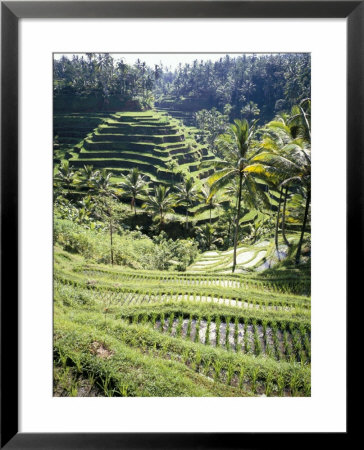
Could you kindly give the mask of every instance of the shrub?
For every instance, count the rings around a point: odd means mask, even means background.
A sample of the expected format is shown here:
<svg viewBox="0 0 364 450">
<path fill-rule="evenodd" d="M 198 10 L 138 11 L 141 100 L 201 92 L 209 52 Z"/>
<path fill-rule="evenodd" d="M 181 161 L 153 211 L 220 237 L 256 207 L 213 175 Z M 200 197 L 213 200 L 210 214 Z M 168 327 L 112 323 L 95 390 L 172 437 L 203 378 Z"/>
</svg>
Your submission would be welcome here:
<svg viewBox="0 0 364 450">
<path fill-rule="evenodd" d="M 185 270 L 188 265 L 191 264 L 197 255 L 197 244 L 192 240 L 177 240 L 167 239 L 164 232 L 152 239 L 138 231 L 121 230 L 114 232 L 113 241 L 113 249 L 114 263 L 136 269 L 148 269 L 167 270 L 171 265 L 173 260 L 178 261 L 177 270 Z M 111 263 L 110 248 L 110 236 L 107 228 L 100 228 L 90 229 L 69 220 L 59 219 L 56 218 L 54 222 L 54 242 L 61 246 L 65 250 L 70 252 L 79 254 L 98 263 L 108 264 Z"/>
</svg>

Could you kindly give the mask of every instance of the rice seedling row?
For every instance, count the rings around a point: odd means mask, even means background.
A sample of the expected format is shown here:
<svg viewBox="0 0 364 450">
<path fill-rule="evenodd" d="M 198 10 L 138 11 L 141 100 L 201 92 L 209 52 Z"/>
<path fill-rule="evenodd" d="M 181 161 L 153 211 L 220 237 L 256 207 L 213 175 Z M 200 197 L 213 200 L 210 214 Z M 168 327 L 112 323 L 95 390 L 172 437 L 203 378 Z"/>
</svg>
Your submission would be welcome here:
<svg viewBox="0 0 364 450">
<path fill-rule="evenodd" d="M 210 347 L 189 341 L 174 338 L 169 335 L 168 330 L 169 319 L 164 319 L 164 333 L 154 332 L 149 325 L 119 323 L 110 325 L 108 329 L 109 337 L 105 347 L 110 346 L 110 342 L 116 339 L 118 345 L 126 345 L 144 355 L 143 359 L 144 365 L 157 357 L 181 363 L 191 368 L 199 375 L 211 378 L 216 384 L 219 389 L 222 383 L 234 389 L 239 389 L 256 394 L 273 395 L 310 395 L 310 379 L 308 367 L 291 361 L 278 363 L 260 356 L 252 357 L 248 354 L 227 352 L 223 349 Z M 68 348 L 69 338 L 66 332 L 63 337 L 59 338 L 55 347 L 55 355 L 56 365 L 64 370 L 76 368 L 79 379 L 83 377 L 93 378 L 93 382 L 104 395 L 122 396 L 139 394 L 138 389 L 130 378 L 123 379 L 124 372 L 113 371 L 113 363 L 118 363 L 119 359 L 116 352 L 110 355 L 107 359 L 99 361 L 85 355 L 77 356 Z M 82 328 L 84 318 L 76 317 L 74 325 Z M 124 351 L 124 357 L 131 357 Z M 134 359 L 138 357 L 133 353 Z M 89 341 L 84 345 L 89 345 Z"/>
<path fill-rule="evenodd" d="M 87 283 L 76 280 L 69 280 L 62 277 L 58 277 L 55 279 L 65 285 L 71 286 L 74 288 L 85 288 L 89 290 L 95 290 L 100 293 L 106 291 L 113 291 L 116 298 L 126 292 L 133 292 L 137 294 L 143 294 L 148 302 L 154 302 L 161 295 L 164 299 L 172 301 L 177 300 L 185 300 L 205 302 L 212 302 L 246 308 L 253 308 L 267 310 L 282 310 L 309 311 L 310 307 L 310 302 L 306 300 L 285 298 L 280 299 L 260 292 L 251 291 L 247 294 L 243 294 L 238 291 L 229 291 L 225 292 L 224 290 L 216 291 L 207 290 L 203 291 L 191 291 L 168 286 L 164 287 L 157 286 L 157 287 L 140 286 L 136 287 L 134 285 L 125 287 L 115 286 L 111 286 L 104 284 Z"/>
<path fill-rule="evenodd" d="M 206 275 L 196 276 L 195 274 L 175 275 L 134 274 L 129 272 L 125 272 L 117 271 L 84 269 L 82 271 L 83 275 L 93 278 L 106 278 L 110 280 L 129 281 L 138 281 L 138 283 L 148 283 L 152 281 L 180 286 L 189 286 L 220 287 L 242 289 L 254 289 L 266 291 L 271 291 L 281 293 L 300 293 L 300 291 L 306 292 L 308 280 L 304 280 L 297 284 L 297 279 L 293 278 L 291 281 L 289 277 L 281 279 L 262 279 L 264 280 L 251 279 L 247 276 L 236 275 L 236 277 L 216 275 L 217 276 Z"/>
<path fill-rule="evenodd" d="M 231 320 L 223 321 L 218 317 L 207 320 L 192 315 L 188 317 L 181 315 L 176 318 L 174 314 L 166 317 L 163 312 L 161 315 L 156 314 L 150 318 L 146 315 L 138 315 L 128 318 L 129 323 L 138 324 L 151 323 L 156 330 L 169 334 L 173 337 L 179 337 L 203 344 L 219 347 L 229 351 L 246 353 L 258 356 L 262 354 L 271 357 L 275 357 L 279 360 L 292 360 L 304 363 L 310 362 L 310 353 L 302 346 L 301 341 L 306 338 L 309 343 L 309 332 L 303 336 L 298 328 L 289 327 L 290 331 L 281 329 L 278 324 L 273 322 L 269 324 L 265 323 L 265 328 L 254 319 L 250 322 L 246 321 L 240 323 L 236 320 L 233 326 Z"/>
</svg>

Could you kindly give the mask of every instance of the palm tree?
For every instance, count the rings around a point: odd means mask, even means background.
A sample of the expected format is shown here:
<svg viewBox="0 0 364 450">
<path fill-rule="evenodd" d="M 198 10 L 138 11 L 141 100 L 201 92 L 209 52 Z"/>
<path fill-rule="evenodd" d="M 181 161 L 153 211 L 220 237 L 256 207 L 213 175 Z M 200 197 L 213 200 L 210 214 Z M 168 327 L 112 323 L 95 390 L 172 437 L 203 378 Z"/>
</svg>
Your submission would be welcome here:
<svg viewBox="0 0 364 450">
<path fill-rule="evenodd" d="M 124 195 L 131 198 L 131 209 L 134 209 L 134 214 L 136 217 L 136 198 L 141 195 L 148 193 L 148 187 L 147 182 L 143 176 L 139 172 L 138 168 L 133 168 L 128 175 L 124 177 L 124 179 L 118 186 L 123 189 Z"/>
<path fill-rule="evenodd" d="M 81 185 L 82 185 L 87 188 L 92 188 L 94 184 L 95 179 L 95 177 L 96 179 L 100 172 L 97 170 L 94 171 L 92 165 L 84 165 L 84 167 L 79 170 L 77 174 L 78 174 Z"/>
<path fill-rule="evenodd" d="M 111 188 L 111 180 L 112 173 L 107 171 L 107 169 L 103 169 L 100 171 L 96 171 L 92 185 L 92 189 L 97 191 L 97 193 L 103 196 L 108 197 L 113 196 L 113 191 Z"/>
<path fill-rule="evenodd" d="M 289 128 L 286 124 L 286 114 L 281 114 L 276 121 L 271 121 L 266 127 L 266 133 L 263 137 L 261 145 L 262 151 L 263 152 L 279 153 L 281 147 L 290 140 L 284 139 Z M 275 246 L 278 259 L 280 260 L 279 245 L 278 246 L 279 230 L 279 226 L 283 193 L 283 187 L 279 184 L 283 181 L 276 173 L 272 173 L 272 170 L 268 170 L 267 167 L 253 165 L 253 168 L 247 167 L 245 170 L 250 172 L 259 179 L 265 180 L 270 188 L 279 191 L 279 197 L 276 220 L 275 231 Z M 283 215 L 282 222 L 285 222 L 285 217 Z M 283 204 L 286 205 L 286 196 Z M 285 207 L 284 209 L 284 215 L 285 213 Z"/>
<path fill-rule="evenodd" d="M 195 181 L 193 177 L 190 177 L 183 180 L 184 181 L 175 186 L 177 190 L 176 197 L 178 204 L 186 206 L 186 230 L 188 230 L 188 217 L 189 207 L 193 206 L 193 203 L 198 199 L 198 195 L 197 188 L 195 184 Z"/>
<path fill-rule="evenodd" d="M 230 238 L 233 233 L 234 236 L 234 224 L 236 221 L 236 207 L 232 206 L 230 202 L 228 203 L 223 203 L 222 205 L 223 211 L 221 216 L 219 217 L 228 225 L 226 240 L 225 242 L 226 248 L 230 248 Z"/>
<path fill-rule="evenodd" d="M 275 164 L 286 173 L 286 177 L 281 186 L 298 185 L 302 190 L 302 194 L 306 197 L 304 217 L 301 229 L 301 233 L 295 258 L 296 266 L 300 263 L 301 250 L 305 231 L 307 223 L 308 215 L 311 199 L 311 154 L 310 149 L 306 142 L 304 141 L 299 143 L 288 145 L 284 148 L 283 154 Z"/>
<path fill-rule="evenodd" d="M 287 121 L 292 137 L 297 138 L 301 138 L 307 142 L 307 143 L 311 143 L 311 101 L 308 97 L 299 103 L 299 105 L 294 105 L 291 110 L 291 114 Z"/>
<path fill-rule="evenodd" d="M 201 189 L 199 196 L 200 200 L 204 203 L 202 205 L 198 210 L 198 211 L 202 211 L 206 209 L 207 207 L 209 210 L 209 220 L 210 226 L 212 223 L 212 210 L 220 206 L 220 202 L 217 199 L 216 193 L 210 195 L 211 193 L 211 189 L 210 187 L 206 182 Z"/>
<path fill-rule="evenodd" d="M 268 189 L 270 188 L 276 191 L 279 191 L 279 198 L 277 210 L 275 230 L 275 245 L 278 259 L 280 260 L 279 245 L 278 246 L 279 231 L 279 227 L 281 212 L 281 207 L 284 188 L 280 185 L 284 178 L 282 178 L 272 167 L 268 168 L 267 166 L 261 165 L 255 163 L 258 158 L 257 156 L 251 160 L 254 164 L 245 168 L 245 171 L 250 173 L 259 180 L 262 179 L 267 183 Z M 289 128 L 285 123 L 286 117 L 282 114 L 279 120 L 270 122 L 265 129 L 266 134 L 263 137 L 261 144 L 261 149 L 262 153 L 271 152 L 269 153 L 279 154 L 280 150 L 289 140 L 285 139 L 287 131 Z M 285 217 L 283 217 L 281 222 L 285 222 Z M 286 205 L 286 196 L 283 204 Z M 285 213 L 285 206 L 284 208 L 284 215 Z"/>
<path fill-rule="evenodd" d="M 212 244 L 216 243 L 221 242 L 221 238 L 217 238 L 216 235 L 216 230 L 211 224 L 207 223 L 197 228 L 196 229 L 196 235 L 200 245 L 201 246 L 205 249 L 208 250 L 210 249 Z"/>
<path fill-rule="evenodd" d="M 259 109 L 257 104 L 251 101 L 250 101 L 241 109 L 241 113 L 242 117 L 246 118 L 249 122 L 253 120 L 255 116 L 259 116 L 260 112 L 260 109 Z"/>
<path fill-rule="evenodd" d="M 269 150 L 264 151 L 257 155 L 252 160 L 252 165 L 245 169 L 246 172 L 265 177 L 278 183 L 281 188 L 281 195 L 284 187 L 295 185 L 300 187 L 304 196 L 306 197 L 304 218 L 301 230 L 301 234 L 295 259 L 298 265 L 300 261 L 301 249 L 307 221 L 311 197 L 311 157 L 310 144 L 302 138 L 298 138 L 285 145 L 277 151 Z"/>
<path fill-rule="evenodd" d="M 234 234 L 234 248 L 232 272 L 235 272 L 236 262 L 236 255 L 238 239 L 243 187 L 245 191 L 251 199 L 257 198 L 267 205 L 268 200 L 265 194 L 258 184 L 255 183 L 255 179 L 248 172 L 244 172 L 245 167 L 250 164 L 251 158 L 255 156 L 255 152 L 253 148 L 253 137 L 255 132 L 256 120 L 250 127 L 246 120 L 241 120 L 235 119 L 234 124 L 230 126 L 230 133 L 222 135 L 218 138 L 218 146 L 222 149 L 225 159 L 214 162 L 214 165 L 217 171 L 207 179 L 211 189 L 211 196 L 230 183 L 234 179 L 238 178 L 238 190 L 237 201 L 236 224 Z"/>
<path fill-rule="evenodd" d="M 262 143 L 262 152 L 252 160 L 253 165 L 244 169 L 248 172 L 264 178 L 280 189 L 280 198 L 277 215 L 276 234 L 276 246 L 278 254 L 278 227 L 282 195 L 284 195 L 284 200 L 282 216 L 282 234 L 286 244 L 290 245 L 285 235 L 285 228 L 286 206 L 289 186 L 300 186 L 306 198 L 305 210 L 301 233 L 296 255 L 296 264 L 299 264 L 302 244 L 307 221 L 311 196 L 311 155 L 310 144 L 311 140 L 310 119 L 310 112 L 311 104 L 310 99 L 303 99 L 300 104 L 292 107 L 291 114 L 281 114 L 273 121 L 268 124 L 266 130 L 268 134 L 264 136 Z"/>
<path fill-rule="evenodd" d="M 286 194 L 287 194 L 289 184 L 298 184 L 303 186 L 306 196 L 305 212 L 301 230 L 301 234 L 296 254 L 296 264 L 298 265 L 300 261 L 301 250 L 306 226 L 311 198 L 311 111 L 311 100 L 308 98 L 302 100 L 299 104 L 292 107 L 291 114 L 287 119 L 287 125 L 289 129 L 289 134 L 292 138 L 294 143 L 297 143 L 300 149 L 296 148 L 298 156 L 297 160 L 301 162 L 302 171 L 293 171 L 291 178 L 288 178 L 281 184 L 286 186 Z M 286 243 L 284 231 L 285 221 L 285 206 L 284 204 L 282 227 L 282 233 Z M 295 152 L 294 147 L 290 151 Z"/>
<path fill-rule="evenodd" d="M 288 195 L 288 186 L 285 186 L 284 194 L 284 199 L 282 215 L 282 236 L 285 243 L 289 248 L 291 245 L 287 238 L 285 233 L 286 217 L 286 211 Z"/>
<path fill-rule="evenodd" d="M 166 166 L 169 171 L 171 172 L 172 180 L 172 184 L 174 184 L 174 180 L 175 170 L 176 170 L 178 166 L 178 162 L 174 159 L 170 159 L 172 160 L 166 162 Z"/>
<path fill-rule="evenodd" d="M 174 199 L 172 195 L 170 195 L 170 189 L 163 185 L 155 186 L 153 195 L 148 195 L 142 207 L 155 214 L 156 217 L 159 217 L 159 230 L 161 231 L 163 225 L 165 221 L 165 217 L 167 213 L 174 212 L 173 208 L 174 204 Z"/>
<path fill-rule="evenodd" d="M 70 188 L 72 184 L 73 184 L 78 181 L 76 174 L 76 173 L 70 165 L 68 160 L 63 160 L 60 165 L 56 174 L 54 177 L 55 185 L 59 185 L 62 187 L 66 186 L 68 194 L 70 192 Z"/>
<path fill-rule="evenodd" d="M 280 190 L 278 206 L 276 222 L 275 235 L 275 244 L 278 260 L 280 260 L 279 243 L 278 241 L 279 229 L 280 215 L 282 199 L 283 192 L 283 188 L 281 186 Z"/>
<path fill-rule="evenodd" d="M 117 198 L 115 192 L 112 188 L 110 178 L 111 180 L 112 173 L 107 171 L 105 168 L 100 171 L 96 171 L 93 181 L 91 189 L 100 196 L 100 206 L 102 214 L 106 214 L 109 222 L 110 244 L 110 250 L 111 264 L 114 265 L 113 242 L 113 206 L 112 202 L 113 198 Z"/>
<path fill-rule="evenodd" d="M 275 120 L 268 123 L 266 130 L 268 134 L 263 137 L 262 145 L 263 149 L 268 150 L 274 153 L 279 153 L 281 148 L 294 140 L 294 134 L 292 129 L 290 128 L 289 123 L 290 118 L 289 114 L 281 113 L 277 115 Z M 286 213 L 287 201 L 289 193 L 289 187 L 287 184 L 284 188 L 281 184 L 282 180 L 278 177 L 273 181 L 272 177 L 267 177 L 275 189 L 280 191 L 280 197 L 278 207 L 276 225 L 275 241 L 278 258 L 279 258 L 278 241 L 278 232 L 279 228 L 280 212 L 282 197 L 284 198 L 283 202 L 282 221 L 281 230 L 282 228 L 282 236 L 286 245 L 290 247 L 290 244 L 286 237 L 285 232 Z"/>
<path fill-rule="evenodd" d="M 90 217 L 93 212 L 94 212 L 95 206 L 95 205 L 92 199 L 88 194 L 87 196 L 83 197 L 81 201 L 78 202 L 80 208 L 76 210 L 78 211 L 76 220 L 80 223 L 89 222 L 90 222 Z"/>
</svg>

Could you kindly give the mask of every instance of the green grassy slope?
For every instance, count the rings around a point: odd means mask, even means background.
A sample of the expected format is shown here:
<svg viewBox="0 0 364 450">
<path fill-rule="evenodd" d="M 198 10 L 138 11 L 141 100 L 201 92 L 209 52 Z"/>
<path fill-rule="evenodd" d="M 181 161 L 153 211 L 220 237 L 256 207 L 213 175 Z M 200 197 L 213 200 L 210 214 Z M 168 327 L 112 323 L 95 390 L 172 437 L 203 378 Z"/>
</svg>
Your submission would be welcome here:
<svg viewBox="0 0 364 450">
<path fill-rule="evenodd" d="M 261 277 L 258 273 L 246 274 L 183 273 L 155 271 L 141 271 L 90 263 L 79 256 L 68 253 L 55 247 L 54 295 L 55 305 L 54 328 L 55 396 L 244 396 L 257 395 L 310 396 L 310 297 L 292 294 L 292 274 L 283 271 L 279 277 Z"/>
</svg>

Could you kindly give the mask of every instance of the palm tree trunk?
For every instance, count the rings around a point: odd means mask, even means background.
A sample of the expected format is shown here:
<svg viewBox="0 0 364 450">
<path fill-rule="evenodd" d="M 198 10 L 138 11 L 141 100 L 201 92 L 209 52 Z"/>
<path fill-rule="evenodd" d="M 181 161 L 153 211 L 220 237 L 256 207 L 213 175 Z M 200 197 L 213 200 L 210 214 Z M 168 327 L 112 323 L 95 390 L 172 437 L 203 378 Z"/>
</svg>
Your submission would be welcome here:
<svg viewBox="0 0 364 450">
<path fill-rule="evenodd" d="M 67 182 L 67 196 L 70 197 L 70 191 L 71 181 Z"/>
<path fill-rule="evenodd" d="M 278 260 L 280 261 L 279 251 L 278 242 L 278 234 L 279 224 L 280 212 L 281 202 L 282 198 L 283 188 L 281 188 L 280 193 L 279 203 L 278 208 L 276 224 L 275 237 L 275 243 Z"/>
<path fill-rule="evenodd" d="M 113 267 L 114 262 L 113 253 L 113 232 L 112 225 L 111 212 L 110 215 L 110 245 L 111 263 Z"/>
<path fill-rule="evenodd" d="M 163 213 L 160 209 L 160 218 L 159 229 L 160 233 L 162 231 L 163 219 Z"/>
<path fill-rule="evenodd" d="M 286 206 L 288 194 L 288 185 L 285 190 L 284 199 L 283 209 L 282 216 L 282 235 L 285 243 L 289 248 L 290 244 L 286 237 L 285 230 L 285 226 L 286 210 Z"/>
<path fill-rule="evenodd" d="M 295 259 L 295 264 L 297 265 L 300 263 L 301 251 L 303 240 L 306 225 L 307 221 L 308 214 L 310 202 L 311 194 L 310 190 L 308 190 L 307 195 L 305 210 L 304 219 L 302 226 L 301 234 L 300 238 Z"/>
<path fill-rule="evenodd" d="M 236 219 L 236 224 L 234 236 L 234 251 L 233 260 L 232 273 L 236 272 L 235 271 L 236 263 L 237 243 L 238 239 L 239 223 L 240 218 L 241 202 L 241 196 L 242 188 L 243 174 L 244 173 L 240 172 L 239 181 L 238 205 Z"/>
<path fill-rule="evenodd" d="M 136 216 L 136 200 L 134 196 L 133 200 L 134 214 L 135 218 Z"/>
<path fill-rule="evenodd" d="M 239 193 L 237 193 L 236 198 L 236 202 L 235 211 L 231 220 L 231 224 L 232 228 L 231 232 L 232 234 L 232 244 L 234 244 L 235 227 L 236 225 L 237 209 L 239 201 L 238 199 Z M 230 241 L 229 242 L 230 244 Z"/>
</svg>

